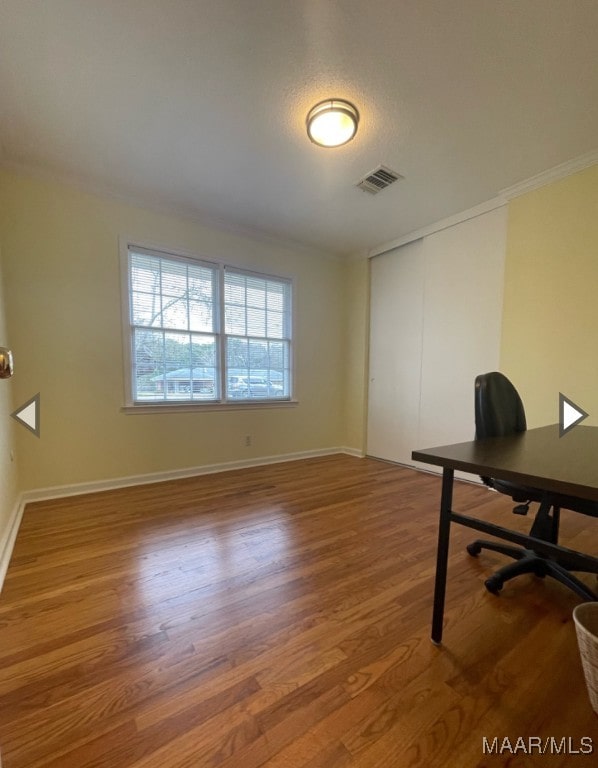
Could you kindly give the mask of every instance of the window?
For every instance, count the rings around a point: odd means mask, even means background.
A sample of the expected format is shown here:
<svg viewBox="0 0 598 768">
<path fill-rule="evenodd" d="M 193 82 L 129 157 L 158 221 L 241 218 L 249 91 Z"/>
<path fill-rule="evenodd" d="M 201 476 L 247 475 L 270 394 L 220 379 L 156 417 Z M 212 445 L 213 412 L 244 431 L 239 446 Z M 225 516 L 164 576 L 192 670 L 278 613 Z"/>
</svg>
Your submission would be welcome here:
<svg viewBox="0 0 598 768">
<path fill-rule="evenodd" d="M 260 274 L 211 262 L 130 246 L 126 252 L 127 308 L 125 330 L 128 365 L 130 372 L 129 403 L 133 405 L 174 403 L 234 403 L 291 400 L 291 283 L 289 279 Z"/>
</svg>

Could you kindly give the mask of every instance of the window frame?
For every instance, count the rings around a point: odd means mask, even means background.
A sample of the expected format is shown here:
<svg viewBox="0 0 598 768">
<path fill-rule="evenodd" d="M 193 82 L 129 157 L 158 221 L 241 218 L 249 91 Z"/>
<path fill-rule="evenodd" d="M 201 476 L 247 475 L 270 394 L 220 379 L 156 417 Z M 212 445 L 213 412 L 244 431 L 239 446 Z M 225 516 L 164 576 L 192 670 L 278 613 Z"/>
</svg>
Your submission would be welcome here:
<svg viewBox="0 0 598 768">
<path fill-rule="evenodd" d="M 237 410 L 269 408 L 283 408 L 297 405 L 299 401 L 295 397 L 295 352 L 296 342 L 294 338 L 295 320 L 295 278 L 285 275 L 268 273 L 219 259 L 203 257 L 197 254 L 159 245 L 149 245 L 134 239 L 120 238 L 120 260 L 121 318 L 123 348 L 124 404 L 120 409 L 127 413 L 144 413 L 222 410 Z M 134 328 L 131 315 L 130 253 L 135 251 L 159 258 L 171 259 L 175 262 L 188 262 L 213 268 L 218 272 L 218 285 L 214 308 L 216 327 L 213 334 L 216 338 L 217 356 L 217 375 L 220 382 L 219 398 L 211 400 L 134 400 L 133 348 Z M 227 379 L 226 350 L 228 337 L 253 339 L 249 334 L 242 338 L 235 334 L 225 334 L 225 276 L 227 268 L 232 273 L 283 282 L 289 284 L 289 336 L 282 339 L 289 344 L 289 395 L 284 397 L 244 399 L 227 398 Z"/>
</svg>

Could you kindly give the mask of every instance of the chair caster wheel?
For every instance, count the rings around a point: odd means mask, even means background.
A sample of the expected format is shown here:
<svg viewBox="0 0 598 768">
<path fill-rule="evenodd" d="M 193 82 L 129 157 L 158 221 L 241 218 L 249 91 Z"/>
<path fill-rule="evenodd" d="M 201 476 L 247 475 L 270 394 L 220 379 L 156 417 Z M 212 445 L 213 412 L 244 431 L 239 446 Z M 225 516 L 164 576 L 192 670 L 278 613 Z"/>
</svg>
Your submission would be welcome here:
<svg viewBox="0 0 598 768">
<path fill-rule="evenodd" d="M 474 556 L 474 557 L 480 554 L 482 547 L 476 542 L 474 542 L 467 545 L 466 549 L 469 555 Z"/>
<path fill-rule="evenodd" d="M 488 591 L 493 594 L 498 595 L 503 587 L 503 583 L 501 579 L 494 577 L 489 577 L 485 582 L 485 586 Z"/>
</svg>

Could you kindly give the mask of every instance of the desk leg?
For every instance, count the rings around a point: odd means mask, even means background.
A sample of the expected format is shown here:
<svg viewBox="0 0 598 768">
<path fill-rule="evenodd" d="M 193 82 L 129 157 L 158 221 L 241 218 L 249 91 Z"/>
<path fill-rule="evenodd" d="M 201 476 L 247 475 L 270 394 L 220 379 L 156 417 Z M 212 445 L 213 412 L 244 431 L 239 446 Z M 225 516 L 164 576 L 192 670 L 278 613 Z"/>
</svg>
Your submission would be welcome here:
<svg viewBox="0 0 598 768">
<path fill-rule="evenodd" d="M 438 540 L 434 601 L 431 639 L 434 644 L 439 645 L 442 639 L 444 608 L 450 531 L 450 518 L 452 503 L 454 469 L 444 468 L 443 473 Z"/>
</svg>

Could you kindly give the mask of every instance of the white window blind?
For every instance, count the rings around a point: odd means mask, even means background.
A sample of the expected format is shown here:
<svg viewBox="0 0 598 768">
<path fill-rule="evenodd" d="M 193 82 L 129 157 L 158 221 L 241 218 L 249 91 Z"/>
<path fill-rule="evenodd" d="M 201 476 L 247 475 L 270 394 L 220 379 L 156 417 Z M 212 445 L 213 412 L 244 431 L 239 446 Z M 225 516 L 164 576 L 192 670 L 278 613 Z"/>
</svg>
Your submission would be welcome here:
<svg viewBox="0 0 598 768">
<path fill-rule="evenodd" d="M 244 272 L 225 267 L 224 288 L 224 320 L 226 339 L 227 397 L 233 399 L 290 398 L 291 281 Z"/>
<path fill-rule="evenodd" d="M 128 315 L 126 331 L 130 366 L 130 400 L 132 404 L 264 401 L 291 399 L 291 280 L 259 274 L 217 264 L 130 246 L 127 253 L 127 281 Z"/>
</svg>

